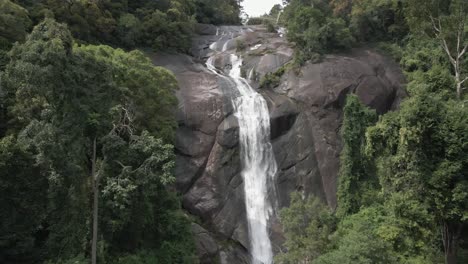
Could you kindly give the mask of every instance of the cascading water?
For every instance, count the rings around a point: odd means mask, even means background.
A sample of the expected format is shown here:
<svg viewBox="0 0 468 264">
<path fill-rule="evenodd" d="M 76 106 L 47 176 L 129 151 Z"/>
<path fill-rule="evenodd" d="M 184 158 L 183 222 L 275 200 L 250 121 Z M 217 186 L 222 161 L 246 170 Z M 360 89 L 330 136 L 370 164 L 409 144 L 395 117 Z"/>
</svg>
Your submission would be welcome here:
<svg viewBox="0 0 468 264">
<path fill-rule="evenodd" d="M 269 113 L 266 102 L 262 96 L 255 91 L 241 75 L 241 71 L 242 59 L 234 54 L 230 54 L 230 59 L 232 67 L 229 73 L 229 78 L 218 73 L 213 65 L 214 57 L 210 57 L 207 62 L 207 68 L 219 76 L 229 79 L 233 82 L 239 96 L 232 99 L 239 125 L 241 156 L 243 168 L 242 173 L 244 184 L 246 209 L 249 231 L 252 260 L 252 264 L 269 264 L 273 263 L 273 256 L 271 243 L 268 232 L 268 221 L 272 211 L 272 207 L 268 200 L 268 188 L 271 183 L 277 170 L 277 166 L 270 141 L 270 122 Z"/>
<path fill-rule="evenodd" d="M 240 94 L 234 101 L 236 111 L 235 115 L 239 121 L 241 152 L 244 167 L 242 173 L 244 181 L 244 185 L 247 215 L 253 260 L 255 264 L 259 263 L 268 264 L 272 263 L 273 257 L 271 243 L 268 233 L 268 220 L 271 213 L 271 207 L 268 201 L 268 183 L 272 181 L 277 169 L 272 147 L 270 143 L 270 124 L 269 113 L 266 102 L 262 96 L 253 90 L 241 76 L 241 71 L 242 59 L 235 55 L 231 55 L 232 69 L 228 75 L 233 79 Z"/>
</svg>

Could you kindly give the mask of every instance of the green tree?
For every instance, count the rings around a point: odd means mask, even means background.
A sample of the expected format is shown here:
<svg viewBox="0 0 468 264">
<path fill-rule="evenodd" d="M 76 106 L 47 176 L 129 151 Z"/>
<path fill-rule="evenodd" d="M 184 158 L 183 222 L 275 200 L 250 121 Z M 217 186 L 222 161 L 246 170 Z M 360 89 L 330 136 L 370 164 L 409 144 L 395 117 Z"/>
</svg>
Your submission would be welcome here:
<svg viewBox="0 0 468 264">
<path fill-rule="evenodd" d="M 164 144 L 162 140 L 151 136 L 148 132 L 144 132 L 140 135 L 133 135 L 130 141 L 126 140 L 119 135 L 111 134 L 104 139 L 102 170 L 103 176 L 103 198 L 104 208 L 102 225 L 104 238 L 113 252 L 128 252 L 129 248 L 154 251 L 156 258 L 163 263 L 194 263 L 194 246 L 188 218 L 180 212 L 180 205 L 176 197 L 165 189 L 165 185 L 175 180 L 172 173 L 174 165 L 174 157 L 173 146 Z"/>
<path fill-rule="evenodd" d="M 16 0 L 29 10 L 34 21 L 38 23 L 47 17 L 53 18 L 59 22 L 67 24 L 74 37 L 80 42 L 95 44 L 108 44 L 129 49 L 143 46 L 152 47 L 158 50 L 167 50 L 188 52 L 190 47 L 194 20 L 195 6 L 193 0 L 169 0 L 159 1 L 145 0 L 137 1 L 115 0 L 102 0 L 98 1 L 88 0 L 73 1 L 47 0 L 30 1 L 26 0 Z"/>
<path fill-rule="evenodd" d="M 18 41 L 22 41 L 25 39 L 27 32 L 31 26 L 32 22 L 29 18 L 27 10 L 20 6 L 14 3 L 9 0 L 0 0 L 0 72 L 4 68 L 8 61 L 8 57 L 7 53 L 11 47 L 14 42 Z"/>
<path fill-rule="evenodd" d="M 182 12 L 176 7 L 169 9 L 167 13 L 157 10 L 153 12 L 149 12 L 145 14 L 142 20 L 143 24 L 143 32 L 144 44 L 151 47 L 156 50 L 168 49 L 170 50 L 188 52 L 191 46 L 191 36 L 193 28 L 193 22 L 194 22 L 190 16 Z"/>
<path fill-rule="evenodd" d="M 89 45 L 77 47 L 75 50 L 77 54 L 86 54 L 103 63 L 109 65 L 113 80 L 125 99 L 124 107 L 129 112 L 134 131 L 134 133 L 140 133 L 144 130 L 150 131 L 153 134 L 166 140 L 166 142 L 173 142 L 176 126 L 175 117 L 175 111 L 177 104 L 177 100 L 175 96 L 175 92 L 177 88 L 177 82 L 173 74 L 161 67 L 155 67 L 150 60 L 141 51 L 136 51 L 126 52 L 120 49 L 114 49 L 108 46 L 102 45 L 98 46 Z"/>
<path fill-rule="evenodd" d="M 335 248 L 319 257 L 314 263 L 321 264 L 327 264 L 340 263 L 349 264 L 354 263 L 359 264 L 388 263 L 398 263 L 396 255 L 390 243 L 380 238 L 376 232 L 379 226 L 384 220 L 382 213 L 378 208 L 366 208 L 358 213 L 347 218 L 340 223 L 337 231 L 334 235 L 334 240 Z"/>
<path fill-rule="evenodd" d="M 341 50 L 349 48 L 354 44 L 354 39 L 344 20 L 340 18 L 332 17 L 330 8 L 327 4 L 320 1 L 307 1 L 304 3 L 298 0 L 294 0 L 285 9 L 285 14 L 288 32 L 287 36 L 290 41 L 296 43 L 299 53 L 300 60 L 308 60 L 314 57 L 315 54 L 322 54 L 327 52 Z"/>
<path fill-rule="evenodd" d="M 330 5 L 333 11 L 333 14 L 337 16 L 344 17 L 348 17 L 350 14 L 352 10 L 352 5 L 353 1 L 351 0 L 331 0 L 330 3 Z"/>
<path fill-rule="evenodd" d="M 398 0 L 354 0 L 352 3 L 352 8 L 349 17 L 351 30 L 356 38 L 361 41 L 377 41 L 388 40 L 397 41 L 402 39 L 407 35 L 408 27 L 404 15 L 404 7 L 402 1 Z"/>
<path fill-rule="evenodd" d="M 203 23 L 219 25 L 224 24 L 230 24 L 237 25 L 241 23 L 240 17 L 242 9 L 241 4 L 242 1 L 236 0 L 195 0 L 196 7 L 196 18 L 198 22 Z"/>
<path fill-rule="evenodd" d="M 140 20 L 135 15 L 128 13 L 123 13 L 119 18 L 117 24 L 117 29 L 116 29 L 118 37 L 121 40 L 124 47 L 129 48 L 136 47 L 141 40 L 142 30 L 142 25 Z"/>
<path fill-rule="evenodd" d="M 460 106 L 459 102 L 450 101 L 446 102 L 442 101 L 439 96 L 425 93 L 408 99 L 403 105 L 399 113 L 388 114 L 373 127 L 367 131 L 367 150 L 379 160 L 378 164 L 380 179 L 384 193 L 391 195 L 405 192 L 422 204 L 427 204 L 429 212 L 435 216 L 435 222 L 438 226 L 444 248 L 446 263 L 456 263 L 458 245 L 463 227 L 466 223 L 468 211 L 467 175 L 468 171 L 467 142 L 468 117 L 466 108 Z"/>
<path fill-rule="evenodd" d="M 271 9 L 269 13 L 269 17 L 270 16 L 276 19 L 280 13 L 281 12 L 282 12 L 283 7 L 279 4 L 275 4 L 277 5 L 274 5 Z"/>
<path fill-rule="evenodd" d="M 29 262 L 39 258 L 40 254 L 37 245 L 42 244 L 40 232 L 44 230 L 44 226 L 46 215 L 48 182 L 46 177 L 41 173 L 41 168 L 35 164 L 34 155 L 20 145 L 13 136 L 8 136 L 0 140 L 0 194 L 1 208 L 0 217 L 1 221 L 0 230 L 0 262 L 5 263 Z"/>
<path fill-rule="evenodd" d="M 335 225 L 335 220 L 329 208 L 321 201 L 315 197 L 310 197 L 305 199 L 298 193 L 291 194 L 291 204 L 289 208 L 282 209 L 280 213 L 280 217 L 286 239 L 284 246 L 287 252 L 283 252 L 276 256 L 275 261 L 282 264 L 295 263 L 300 263 L 304 264 L 311 263 L 327 250 L 329 246 L 329 236 L 334 231 Z"/>
<path fill-rule="evenodd" d="M 27 32 L 31 26 L 31 21 L 28 15 L 28 11 L 22 7 L 14 3 L 9 0 L 0 0 L 0 41 L 6 41 L 10 42 L 21 41 L 25 39 Z"/>
<path fill-rule="evenodd" d="M 361 103 L 356 95 L 348 95 L 344 110 L 344 116 L 341 130 L 341 134 L 343 142 L 343 150 L 341 151 L 338 190 L 337 194 L 338 198 L 338 210 L 337 215 L 342 216 L 358 212 L 361 206 L 372 202 L 373 198 L 365 196 L 370 195 L 370 191 L 375 189 L 375 187 L 378 183 L 378 179 L 374 176 L 373 165 L 371 160 L 364 153 L 366 129 L 377 121 L 377 115 L 375 111 L 369 109 Z"/>
<path fill-rule="evenodd" d="M 8 66 L 6 72 L 6 84 L 12 103 L 11 110 L 21 130 L 20 137 L 23 143 L 38 152 L 39 164 L 48 168 L 49 180 L 49 194 L 53 203 L 50 209 L 50 226 L 49 247 L 55 252 L 65 244 L 71 256 L 79 253 L 86 238 L 87 229 L 86 224 L 87 214 L 81 212 L 86 210 L 89 185 L 97 194 L 96 166 L 97 138 L 110 129 L 111 121 L 109 110 L 116 95 L 112 90 L 110 72 L 107 66 L 94 60 L 90 57 L 77 57 L 73 52 L 73 41 L 66 27 L 48 18 L 36 27 L 23 45 L 16 46 L 12 51 L 12 62 Z M 86 175 L 92 176 L 90 180 Z"/>
<path fill-rule="evenodd" d="M 466 54 L 468 50 L 468 3 L 464 0 L 450 0 L 450 1 L 436 0 L 426 1 L 418 0 L 408 2 L 408 20 L 413 31 L 417 34 L 424 33 L 438 40 L 448 59 L 451 65 L 455 82 L 456 91 L 458 99 L 463 99 L 463 85 L 468 79 L 466 67 L 467 59 Z"/>
<path fill-rule="evenodd" d="M 92 263 L 96 262 L 98 257 L 102 259 L 104 255 L 97 256 L 98 247 L 112 257 L 142 249 L 158 250 L 161 261 L 187 263 L 193 259 L 193 244 L 187 218 L 181 214 L 179 202 L 165 185 L 173 180 L 172 171 L 174 164 L 173 148 L 156 137 L 165 136 L 167 141 L 173 138 L 174 126 L 174 115 L 172 110 L 175 105 L 174 91 L 176 84 L 174 76 L 164 69 L 155 67 L 140 51 L 128 53 L 105 46 L 74 46 L 72 36 L 65 26 L 47 18 L 33 30 L 24 44 L 16 45 L 11 52 L 12 60 L 8 65 L 4 74 L 8 109 L 12 119 L 10 133 L 19 133 L 18 140 L 24 148 L 32 151 L 37 166 L 43 169 L 48 183 L 47 196 L 48 204 L 45 219 L 47 226 L 45 256 L 55 260 L 71 259 L 91 249 Z M 111 228 L 97 232 L 101 223 L 107 223 Z M 110 251 L 105 251 L 105 245 L 111 245 Z M 154 116 L 154 119 L 143 120 L 147 116 Z M 180 262 L 176 259 L 184 259 L 188 262 Z"/>
</svg>

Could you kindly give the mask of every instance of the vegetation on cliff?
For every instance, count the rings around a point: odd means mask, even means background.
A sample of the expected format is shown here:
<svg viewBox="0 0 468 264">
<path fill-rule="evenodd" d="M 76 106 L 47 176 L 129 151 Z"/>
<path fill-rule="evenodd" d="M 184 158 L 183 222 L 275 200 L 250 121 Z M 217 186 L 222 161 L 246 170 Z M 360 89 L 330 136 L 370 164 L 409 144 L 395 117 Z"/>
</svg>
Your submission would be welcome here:
<svg viewBox="0 0 468 264">
<path fill-rule="evenodd" d="M 342 130 L 343 145 L 338 187 L 338 205 L 336 210 L 328 211 L 316 205 L 315 198 L 302 199 L 293 195 L 291 207 L 283 210 L 281 215 L 287 240 L 285 244 L 286 252 L 278 256 L 278 263 L 443 263 L 465 263 L 468 248 L 468 117 L 466 88 L 468 57 L 468 5 L 466 1 L 457 0 L 445 1 L 413 1 L 337 0 L 330 1 L 312 0 L 291 0 L 285 10 L 286 19 L 282 22 L 288 27 L 288 38 L 296 43 L 297 57 L 302 63 L 314 57 L 313 54 L 322 54 L 339 49 L 351 48 L 355 45 L 374 45 L 395 58 L 401 65 L 408 80 L 408 98 L 401 103 L 400 109 L 377 117 L 374 111 L 367 109 L 355 95 L 348 96 L 344 111 Z M 315 212 L 303 212 L 304 207 Z M 337 43 L 336 36 L 341 36 Z"/>
<path fill-rule="evenodd" d="M 240 24 L 240 1 L 203 0 L 116 1 L 0 0 L 0 201 L 2 209 L 0 231 L 0 263 L 82 263 L 129 263 L 196 263 L 189 219 L 181 210 L 178 196 L 168 185 L 174 181 L 173 172 L 175 159 L 173 145 L 176 125 L 175 116 L 177 82 L 173 74 L 161 67 L 155 67 L 140 51 L 124 51 L 148 46 L 155 50 L 189 52 L 195 22 Z"/>
<path fill-rule="evenodd" d="M 240 24 L 240 0 L 76 0 L 0 0 L 0 238 L 0 263 L 89 263 L 158 263 L 197 263 L 189 218 L 181 210 L 179 200 L 172 188 L 174 163 L 175 112 L 177 83 L 174 76 L 164 68 L 155 67 L 140 51 L 130 51 L 141 46 L 167 52 L 190 52 L 194 23 Z M 408 80 L 408 97 L 396 111 L 379 116 L 362 104 L 356 95 L 347 96 L 341 133 L 343 142 L 338 187 L 338 207 L 330 209 L 318 198 L 292 194 L 291 206 L 280 213 L 286 239 L 284 250 L 277 256 L 276 263 L 309 263 L 324 264 L 347 263 L 466 263 L 468 249 L 468 114 L 466 87 L 468 83 L 468 3 L 463 0 L 285 0 L 286 7 L 275 6 L 266 17 L 250 19 L 251 24 L 263 23 L 273 32 L 277 17 L 287 29 L 287 37 L 296 47 L 296 65 L 313 62 L 328 53 L 345 51 L 359 45 L 373 46 L 387 53 L 399 62 Z M 286 68 L 263 77 L 260 87 L 265 88 L 277 87 Z"/>
<path fill-rule="evenodd" d="M 3 263 L 34 262 L 49 259 L 54 263 L 61 263 L 73 258 L 79 263 L 87 263 L 83 256 L 92 250 L 101 262 L 113 263 L 133 258 L 127 255 L 147 256 L 164 263 L 193 263 L 193 245 L 187 217 L 181 212 L 177 196 L 164 186 L 173 181 L 174 154 L 172 145 L 175 123 L 173 114 L 176 101 L 174 91 L 177 86 L 174 76 L 165 69 L 156 67 L 139 51 L 128 52 L 106 46 L 76 45 L 66 25 L 47 19 L 34 27 L 23 44 L 16 44 L 10 52 L 10 59 L 2 76 L 2 105 L 8 125 L 0 144 L 1 201 L 2 205 L 0 239 L 1 251 L 0 258 Z"/>
</svg>

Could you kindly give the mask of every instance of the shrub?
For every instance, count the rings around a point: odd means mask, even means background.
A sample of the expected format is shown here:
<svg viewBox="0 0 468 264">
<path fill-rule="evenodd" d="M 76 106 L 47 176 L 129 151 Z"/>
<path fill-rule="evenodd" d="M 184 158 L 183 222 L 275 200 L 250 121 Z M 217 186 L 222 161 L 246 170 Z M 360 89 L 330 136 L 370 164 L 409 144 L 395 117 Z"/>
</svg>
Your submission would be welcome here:
<svg viewBox="0 0 468 264">
<path fill-rule="evenodd" d="M 237 52 L 240 52 L 245 50 L 246 49 L 246 45 L 244 41 L 244 40 L 237 39 L 236 42 L 236 48 Z"/>
<path fill-rule="evenodd" d="M 317 56 L 316 54 L 322 54 L 339 50 L 345 50 L 351 48 L 355 41 L 351 33 L 343 19 L 331 17 L 326 17 L 325 13 L 319 9 L 310 7 L 304 7 L 297 9 L 293 16 L 289 17 L 288 26 L 288 32 L 287 36 L 289 40 L 296 43 L 299 52 L 297 54 L 301 56 L 300 60 L 300 64 Z"/>
<path fill-rule="evenodd" d="M 247 25 L 259 25 L 263 24 L 265 19 L 261 17 L 254 17 L 250 18 L 247 22 Z"/>
<path fill-rule="evenodd" d="M 273 24 L 270 20 L 265 20 L 265 23 L 264 23 L 266 26 L 267 30 L 269 33 L 273 33 L 276 32 L 275 26 Z"/>
<path fill-rule="evenodd" d="M 272 73 L 268 73 L 263 77 L 262 78 L 260 82 L 259 88 L 272 88 L 276 87 L 280 84 L 281 78 L 284 74 L 286 70 L 284 65 L 283 67 L 279 68 L 276 72 Z"/>
<path fill-rule="evenodd" d="M 381 42 L 377 44 L 377 48 L 386 54 L 391 57 L 396 61 L 398 62 L 402 59 L 403 55 L 403 53 L 402 49 L 398 44 L 386 42 Z"/>
</svg>

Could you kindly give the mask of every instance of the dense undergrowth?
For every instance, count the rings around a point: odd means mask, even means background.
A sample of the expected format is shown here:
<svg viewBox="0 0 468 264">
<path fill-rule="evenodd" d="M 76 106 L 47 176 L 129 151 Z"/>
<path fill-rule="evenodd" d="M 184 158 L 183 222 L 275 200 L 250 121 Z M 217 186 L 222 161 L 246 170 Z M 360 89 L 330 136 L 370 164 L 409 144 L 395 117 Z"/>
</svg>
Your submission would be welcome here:
<svg viewBox="0 0 468 264">
<path fill-rule="evenodd" d="M 240 7 L 238 1 L 206 0 L 165 0 L 161 1 L 139 0 L 64 1 L 60 0 L 0 0 L 0 209 L 0 263 L 89 263 L 94 251 L 97 256 L 97 263 L 196 263 L 195 246 L 190 229 L 190 219 L 181 209 L 179 198 L 171 186 L 174 181 L 173 171 L 175 159 L 173 144 L 177 125 L 175 115 L 177 82 L 172 73 L 162 67 L 155 67 L 143 53 L 134 49 L 141 47 L 150 47 L 157 51 L 174 52 L 189 52 L 195 23 L 240 24 Z M 97 228 L 93 227 L 93 219 L 97 219 Z M 96 218 L 92 211 L 98 209 Z"/>
<path fill-rule="evenodd" d="M 99 229 L 95 247 L 99 263 L 197 263 L 189 220 L 180 208 L 179 198 L 169 186 L 173 182 L 175 113 L 177 82 L 169 71 L 153 65 L 141 52 L 132 50 L 140 46 L 168 52 L 189 52 L 195 23 L 240 24 L 239 1 L 205 0 L 119 1 L 0 0 L 0 220 L 0 263 L 88 263 L 93 246 L 93 194 L 98 186 Z M 468 28 L 467 3 L 462 0 L 286 0 L 284 10 L 278 5 L 265 17 L 250 19 L 250 24 L 264 24 L 272 32 L 277 21 L 288 30 L 287 37 L 296 46 L 295 62 L 261 79 L 261 88 L 272 88 L 280 83 L 281 75 L 291 67 L 319 61 L 323 55 L 363 45 L 371 45 L 393 57 L 399 63 L 408 80 L 408 96 L 397 111 L 380 116 L 363 105 L 356 96 L 350 95 L 345 106 L 342 130 L 343 145 L 338 187 L 338 206 L 332 210 L 316 198 L 293 194 L 291 206 L 282 211 L 281 216 L 286 238 L 284 250 L 277 258 L 277 263 L 422 263 L 467 263 L 468 238 L 468 110 L 466 93 Z M 246 49 L 239 43 L 238 50 Z"/>
<path fill-rule="evenodd" d="M 302 64 L 319 55 L 346 50 L 360 45 L 373 46 L 398 61 L 408 80 L 407 90 L 409 94 L 398 110 L 379 116 L 360 102 L 357 96 L 351 95 L 347 98 L 341 132 L 343 142 L 338 187 L 338 204 L 335 211 L 323 206 L 321 201 L 314 197 L 304 198 L 297 194 L 292 195 L 291 207 L 282 210 L 281 217 L 287 239 L 285 245 L 286 251 L 277 256 L 277 263 L 312 263 L 323 264 L 346 263 L 466 263 L 468 248 L 468 116 L 467 95 L 458 85 L 467 75 L 468 58 L 463 50 L 468 44 L 468 4 L 464 1 L 424 1 L 334 0 L 330 1 L 310 0 L 291 0 L 284 10 L 283 24 L 288 28 L 288 39 L 296 43 L 296 62 Z"/>
</svg>

